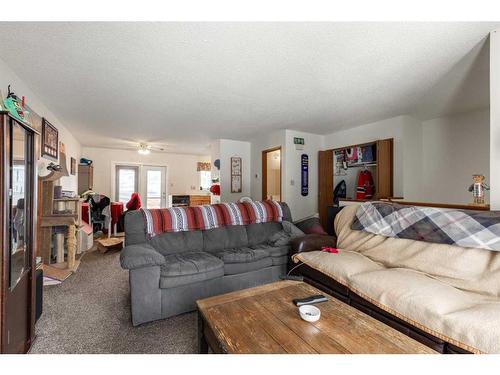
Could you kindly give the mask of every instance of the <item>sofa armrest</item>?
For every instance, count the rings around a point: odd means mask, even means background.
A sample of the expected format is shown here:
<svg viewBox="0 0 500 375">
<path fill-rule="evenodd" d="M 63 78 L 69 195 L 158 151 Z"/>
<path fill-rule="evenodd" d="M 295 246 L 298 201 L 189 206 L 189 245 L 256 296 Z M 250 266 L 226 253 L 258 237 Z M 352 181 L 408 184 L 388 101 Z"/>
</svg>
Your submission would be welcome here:
<svg viewBox="0 0 500 375">
<path fill-rule="evenodd" d="M 122 268 L 127 269 L 134 269 L 147 267 L 152 266 L 160 266 L 165 264 L 165 260 L 164 256 L 154 249 L 151 245 L 143 243 L 143 244 L 130 245 L 123 248 L 120 257 L 120 261 Z"/>
<path fill-rule="evenodd" d="M 321 250 L 321 248 L 325 246 L 332 247 L 336 247 L 337 243 L 337 238 L 334 236 L 323 235 L 317 234 L 311 234 L 296 238 L 291 241 L 291 256 L 298 253 Z"/>
</svg>

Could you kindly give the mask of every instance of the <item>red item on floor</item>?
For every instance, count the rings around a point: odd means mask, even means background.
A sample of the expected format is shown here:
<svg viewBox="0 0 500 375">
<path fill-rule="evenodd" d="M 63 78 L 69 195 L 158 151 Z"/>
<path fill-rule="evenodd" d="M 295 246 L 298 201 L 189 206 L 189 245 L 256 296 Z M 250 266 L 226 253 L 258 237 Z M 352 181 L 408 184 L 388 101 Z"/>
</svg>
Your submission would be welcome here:
<svg viewBox="0 0 500 375">
<path fill-rule="evenodd" d="M 337 254 L 338 252 L 338 250 L 336 248 L 324 246 L 325 247 L 322 247 L 321 251 L 330 253 Z"/>
<path fill-rule="evenodd" d="M 359 172 L 356 193 L 356 199 L 362 200 L 369 199 L 373 198 L 374 194 L 374 183 L 372 175 L 369 170 L 363 170 Z"/>
<path fill-rule="evenodd" d="M 140 196 L 138 193 L 134 192 L 133 194 L 132 192 L 131 199 L 127 202 L 126 206 L 127 210 L 137 210 L 141 208 L 141 201 Z"/>
</svg>

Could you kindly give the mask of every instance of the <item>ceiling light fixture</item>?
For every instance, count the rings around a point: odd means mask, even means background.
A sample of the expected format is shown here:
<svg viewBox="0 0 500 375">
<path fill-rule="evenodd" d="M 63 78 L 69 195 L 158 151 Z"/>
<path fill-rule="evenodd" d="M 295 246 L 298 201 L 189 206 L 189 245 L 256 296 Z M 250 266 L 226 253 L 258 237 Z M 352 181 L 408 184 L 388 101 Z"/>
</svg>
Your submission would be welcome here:
<svg viewBox="0 0 500 375">
<path fill-rule="evenodd" d="M 151 146 L 147 145 L 148 144 L 140 143 L 138 147 L 138 153 L 142 155 L 145 155 L 150 154 L 151 150 Z"/>
</svg>

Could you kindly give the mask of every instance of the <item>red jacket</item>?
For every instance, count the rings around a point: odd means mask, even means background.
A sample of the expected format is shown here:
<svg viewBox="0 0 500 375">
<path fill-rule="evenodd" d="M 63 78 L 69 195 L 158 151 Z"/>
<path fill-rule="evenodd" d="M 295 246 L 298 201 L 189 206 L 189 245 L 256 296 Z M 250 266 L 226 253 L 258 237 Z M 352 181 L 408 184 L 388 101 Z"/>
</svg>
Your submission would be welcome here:
<svg viewBox="0 0 500 375">
<path fill-rule="evenodd" d="M 375 190 L 374 187 L 374 183 L 371 172 L 368 170 L 363 170 L 359 172 L 357 186 L 356 195 L 356 199 L 369 199 L 373 198 Z"/>
</svg>

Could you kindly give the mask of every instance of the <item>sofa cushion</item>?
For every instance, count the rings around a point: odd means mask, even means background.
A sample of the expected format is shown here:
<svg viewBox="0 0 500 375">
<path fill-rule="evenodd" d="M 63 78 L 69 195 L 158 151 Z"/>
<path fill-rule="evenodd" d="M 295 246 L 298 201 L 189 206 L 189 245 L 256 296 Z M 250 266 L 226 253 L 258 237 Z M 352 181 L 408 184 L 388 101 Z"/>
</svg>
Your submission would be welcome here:
<svg viewBox="0 0 500 375">
<path fill-rule="evenodd" d="M 162 233 L 152 238 L 149 242 L 157 251 L 164 255 L 186 252 L 198 252 L 203 250 L 203 239 L 201 231 L 190 231 L 186 232 L 170 232 Z"/>
<path fill-rule="evenodd" d="M 286 256 L 289 254 L 291 247 L 289 246 L 273 246 L 265 244 L 258 244 L 260 245 L 254 245 L 249 247 L 252 249 L 259 249 L 264 250 L 270 255 L 268 256 L 275 257 Z"/>
<path fill-rule="evenodd" d="M 242 226 L 228 226 L 226 227 L 228 238 L 228 244 L 226 248 L 238 248 L 248 246 L 248 237 L 247 232 L 245 226 L 241 225 Z"/>
<path fill-rule="evenodd" d="M 319 251 L 303 252 L 294 255 L 293 258 L 296 262 L 301 261 L 313 268 L 333 278 L 344 285 L 349 285 L 351 276 L 362 273 L 371 271 L 384 270 L 385 268 L 379 264 L 356 252 L 339 249 L 337 254 Z"/>
<path fill-rule="evenodd" d="M 203 241 L 203 250 L 209 252 L 213 252 L 221 250 L 229 247 L 229 241 L 228 232 L 226 227 L 222 227 L 214 229 L 206 230 L 202 231 Z"/>
<path fill-rule="evenodd" d="M 222 260 L 224 264 L 235 263 L 247 263 L 252 262 L 268 257 L 269 255 L 268 251 L 261 249 L 254 249 L 247 247 L 242 248 L 228 249 L 214 253 L 214 255 Z"/>
<path fill-rule="evenodd" d="M 224 263 L 224 275 L 230 275 L 239 274 L 253 271 L 272 266 L 273 262 L 271 257 L 266 257 L 251 262 L 233 263 Z"/>
<path fill-rule="evenodd" d="M 169 288 L 211 279 L 223 276 L 224 272 L 224 265 L 222 261 L 213 255 L 203 252 L 190 252 L 186 253 L 165 255 L 165 264 L 162 265 L 160 271 L 160 288 Z"/>
<path fill-rule="evenodd" d="M 500 332 L 498 321 L 500 314 L 500 301 L 482 295 L 461 290 L 419 272 L 408 269 L 386 269 L 383 270 L 359 274 L 351 276 L 351 283 L 352 287 L 383 306 L 392 310 L 406 318 L 423 325 L 433 331 L 464 344 L 489 353 L 500 353 L 500 343 L 498 339 Z"/>
<path fill-rule="evenodd" d="M 282 230 L 283 228 L 282 224 L 278 222 L 266 222 L 268 223 L 251 224 L 247 225 L 246 228 L 248 239 L 248 245 L 251 246 L 266 243 L 272 235 Z"/>
</svg>

